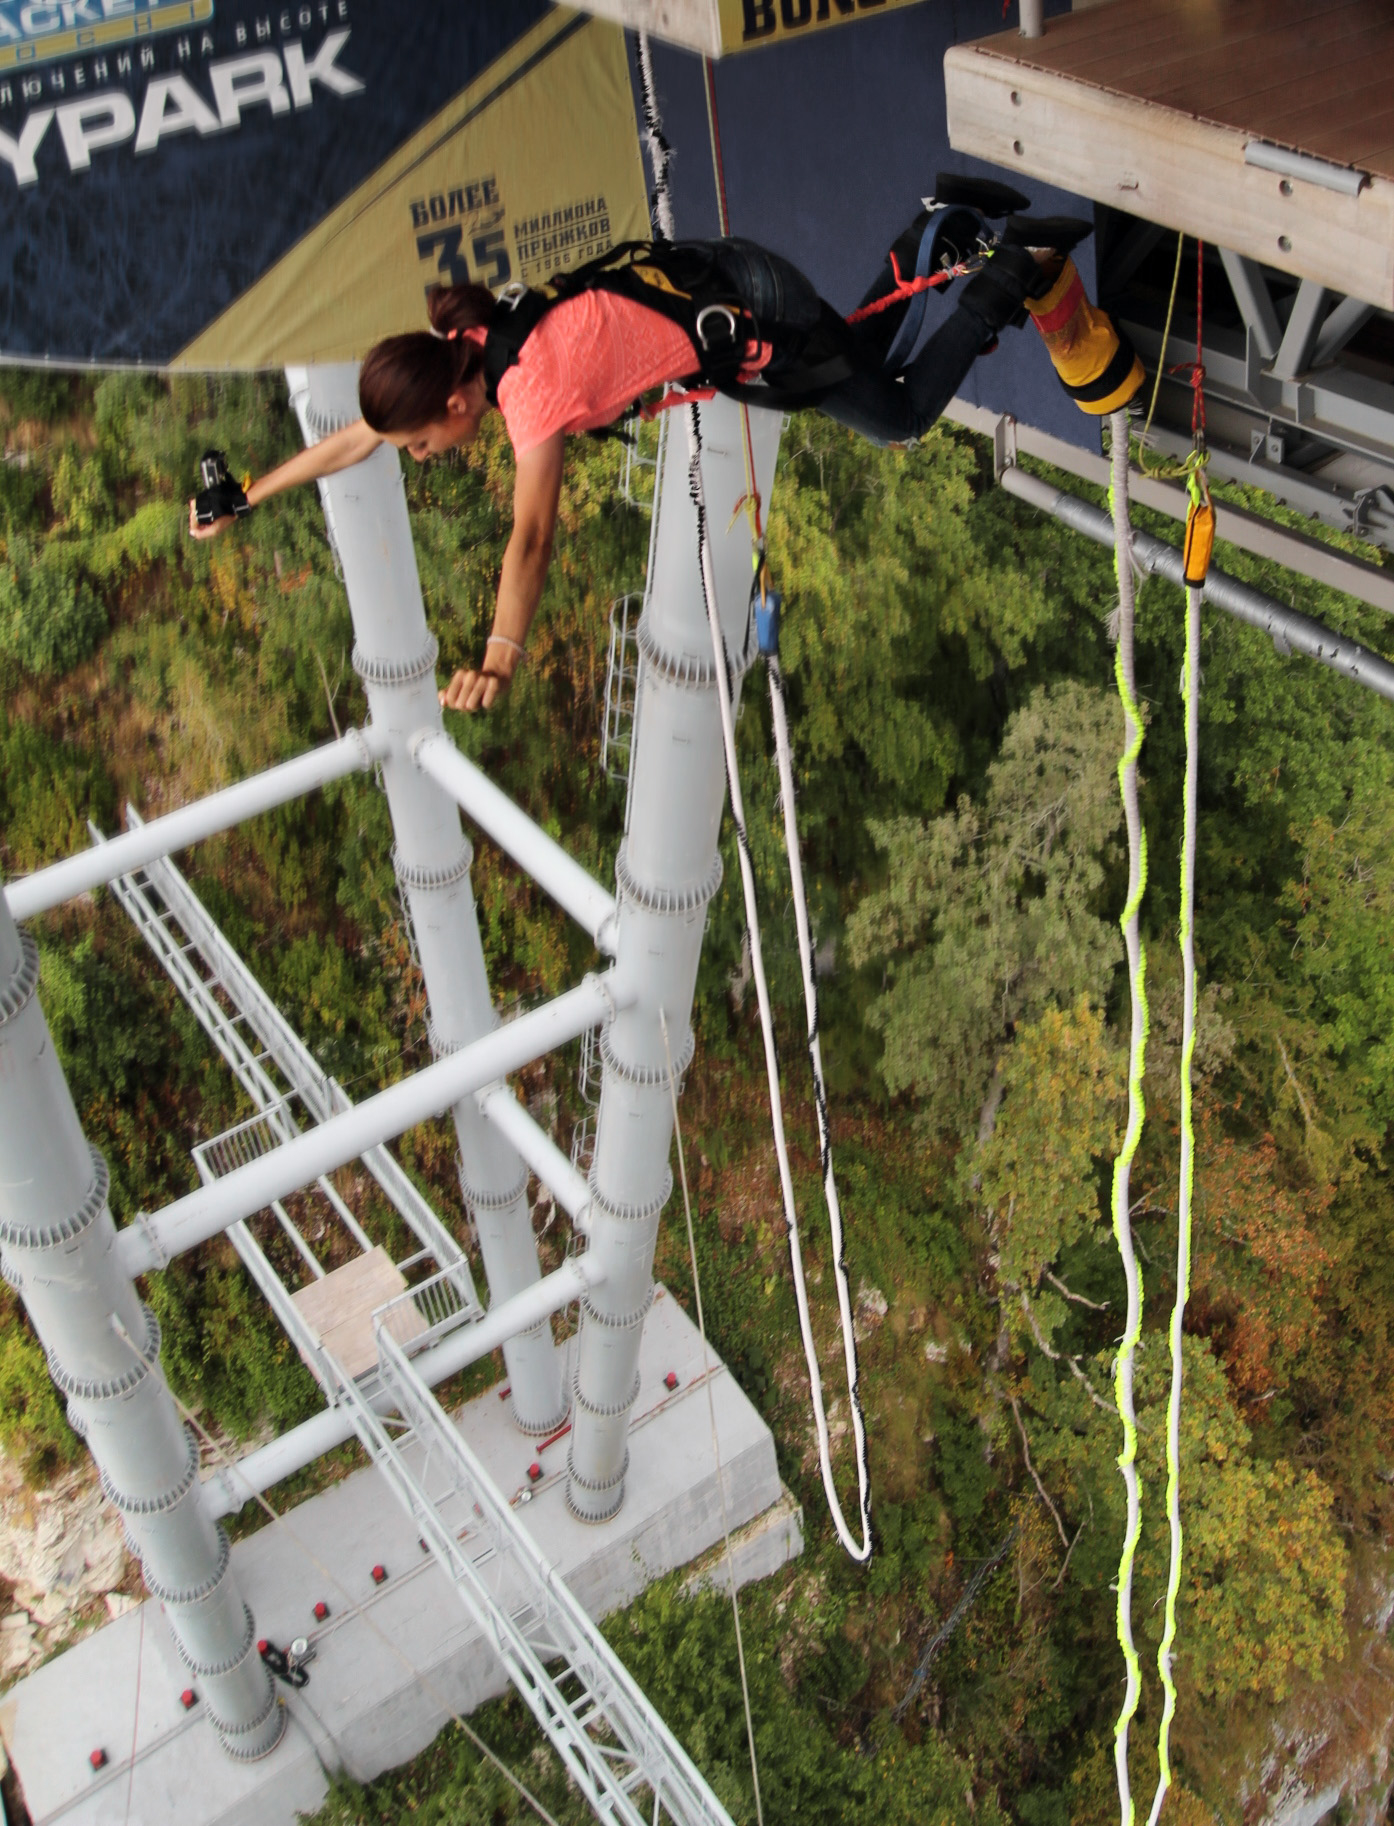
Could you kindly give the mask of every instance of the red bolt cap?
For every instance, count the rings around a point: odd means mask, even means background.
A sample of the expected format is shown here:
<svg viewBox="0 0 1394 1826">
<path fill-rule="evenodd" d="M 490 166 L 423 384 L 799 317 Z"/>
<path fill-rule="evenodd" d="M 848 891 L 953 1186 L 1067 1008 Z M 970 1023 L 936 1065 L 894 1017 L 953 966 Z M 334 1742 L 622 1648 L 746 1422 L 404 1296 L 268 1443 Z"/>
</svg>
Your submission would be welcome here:
<svg viewBox="0 0 1394 1826">
<path fill-rule="evenodd" d="M 528 1478 L 531 1483 L 535 1483 L 540 1480 L 543 1474 L 543 1469 L 540 1463 L 535 1461 L 528 1466 L 527 1474 Z"/>
<path fill-rule="evenodd" d="M 257 1645 L 257 1650 L 259 1654 L 264 1656 L 270 1646 L 269 1639 L 263 1638 L 258 1640 Z"/>
<path fill-rule="evenodd" d="M 191 1688 L 186 1688 L 181 1692 L 180 1701 L 185 1710 L 193 1709 L 197 1702 L 197 1696 L 195 1690 Z"/>
<path fill-rule="evenodd" d="M 428 1553 L 430 1550 L 429 1546 L 424 1536 L 419 1536 L 418 1540 L 421 1550 Z"/>
<path fill-rule="evenodd" d="M 329 1615 L 329 1607 L 325 1601 L 319 1600 L 313 1605 L 313 1615 L 317 1620 L 322 1621 L 326 1619 Z"/>
<path fill-rule="evenodd" d="M 105 1766 L 108 1760 L 107 1753 L 104 1748 L 94 1748 L 89 1754 L 89 1764 L 94 1771 L 99 1770 Z"/>
<path fill-rule="evenodd" d="M 673 1391 L 678 1387 L 679 1379 L 675 1371 L 670 1370 L 664 1377 L 664 1385 L 669 1391 Z"/>
<path fill-rule="evenodd" d="M 371 1575 L 375 1584 L 379 1585 L 385 1582 L 388 1576 L 385 1566 L 379 1563 L 373 1566 Z"/>
</svg>

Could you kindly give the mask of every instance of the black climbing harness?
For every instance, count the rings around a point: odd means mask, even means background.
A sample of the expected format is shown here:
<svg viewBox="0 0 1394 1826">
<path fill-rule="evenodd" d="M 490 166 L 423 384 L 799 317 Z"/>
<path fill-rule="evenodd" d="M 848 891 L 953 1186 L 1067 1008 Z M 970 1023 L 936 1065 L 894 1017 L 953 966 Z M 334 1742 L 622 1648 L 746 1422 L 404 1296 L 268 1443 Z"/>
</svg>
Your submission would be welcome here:
<svg viewBox="0 0 1394 1826">
<path fill-rule="evenodd" d="M 736 399 L 788 409 L 817 403 L 827 390 L 850 375 L 854 366 L 842 346 L 842 321 L 829 311 L 810 327 L 758 320 L 721 266 L 718 241 L 662 242 L 628 241 L 569 273 L 554 273 L 543 290 L 515 283 L 501 291 L 485 340 L 483 367 L 487 397 L 496 406 L 498 386 L 538 324 L 557 305 L 585 292 L 602 291 L 631 300 L 662 315 L 686 332 L 698 355 L 698 365 L 681 384 L 714 388 Z M 750 349 L 768 343 L 774 375 L 764 371 L 759 386 L 744 384 L 737 378 L 750 359 Z"/>
</svg>

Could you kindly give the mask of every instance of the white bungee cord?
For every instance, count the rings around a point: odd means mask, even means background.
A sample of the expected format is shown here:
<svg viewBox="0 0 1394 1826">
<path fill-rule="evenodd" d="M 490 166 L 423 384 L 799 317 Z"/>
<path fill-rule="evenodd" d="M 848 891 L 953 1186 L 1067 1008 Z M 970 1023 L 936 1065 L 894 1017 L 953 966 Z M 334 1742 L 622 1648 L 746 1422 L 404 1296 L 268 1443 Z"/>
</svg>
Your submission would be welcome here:
<svg viewBox="0 0 1394 1826">
<path fill-rule="evenodd" d="M 810 1311 L 796 1203 L 786 1137 L 773 1016 L 763 958 L 755 880 L 737 759 L 730 660 L 720 622 L 702 474 L 702 446 L 699 411 L 695 402 L 684 409 L 689 449 L 689 490 L 697 517 L 702 589 L 712 639 L 725 764 L 742 881 L 751 966 L 761 1021 L 775 1147 L 801 1337 L 809 1376 L 821 1476 L 831 1518 L 845 1551 L 858 1563 L 867 1563 L 872 1553 L 869 1468 L 843 1226 L 834 1173 L 826 1095 L 818 1037 L 816 982 L 797 834 L 792 759 L 777 658 L 768 659 L 783 809 L 808 1023 L 808 1043 L 836 1285 L 857 1470 L 860 1540 L 848 1522 L 835 1486 L 822 1379 Z M 667 240 L 675 239 L 668 166 L 671 152 L 658 115 L 647 34 L 638 34 L 638 49 L 645 133 L 655 181 L 652 203 L 656 227 Z"/>
</svg>

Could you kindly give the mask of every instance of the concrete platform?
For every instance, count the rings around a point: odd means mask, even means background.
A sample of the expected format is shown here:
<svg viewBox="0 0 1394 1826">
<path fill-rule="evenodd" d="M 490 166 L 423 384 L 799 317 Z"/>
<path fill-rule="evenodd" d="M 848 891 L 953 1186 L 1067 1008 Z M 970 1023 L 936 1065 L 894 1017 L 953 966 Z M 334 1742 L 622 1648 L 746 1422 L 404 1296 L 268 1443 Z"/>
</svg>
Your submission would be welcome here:
<svg viewBox="0 0 1394 1826">
<path fill-rule="evenodd" d="M 318 1651 L 303 1694 L 281 1687 L 290 1720 L 280 1746 L 260 1764 L 238 1765 L 223 1753 L 198 1709 L 185 1713 L 179 1695 L 188 1683 L 157 1605 L 148 1601 L 41 1668 L 0 1698 L 0 1735 L 21 1779 L 34 1826 L 294 1826 L 297 1812 L 315 1810 L 326 1792 L 326 1769 L 342 1768 L 364 1781 L 412 1757 L 431 1741 L 454 1709 L 465 1714 L 506 1688 L 502 1670 L 379 1475 L 369 1468 L 309 1500 L 234 1549 L 234 1563 L 263 1635 L 280 1644 L 307 1635 Z M 653 1579 L 707 1555 L 721 1539 L 721 1514 L 698 1334 L 677 1303 L 660 1288 L 645 1329 L 625 1504 L 611 1522 L 591 1527 L 572 1517 L 564 1503 L 565 1438 L 540 1450 L 515 1430 L 497 1389 L 466 1405 L 456 1422 L 501 1489 L 521 1505 L 528 1527 L 594 1617 L 630 1603 Z M 723 1365 L 716 1364 L 712 1388 L 739 1583 L 769 1575 L 802 1548 L 800 1511 L 779 1483 L 772 1435 Z M 708 1560 L 692 1582 L 726 1583 L 725 1565 Z M 87 1759 L 94 1748 L 104 1749 L 109 1762 L 94 1774 Z M 535 1459 L 544 1465 L 543 1480 L 530 1488 L 526 1470 Z M 312 1608 L 322 1598 L 331 1616 L 317 1625 Z M 374 1587 L 373 1565 L 386 1567 L 387 1581 Z M 674 1393 L 663 1386 L 669 1370 L 680 1378 Z"/>
</svg>

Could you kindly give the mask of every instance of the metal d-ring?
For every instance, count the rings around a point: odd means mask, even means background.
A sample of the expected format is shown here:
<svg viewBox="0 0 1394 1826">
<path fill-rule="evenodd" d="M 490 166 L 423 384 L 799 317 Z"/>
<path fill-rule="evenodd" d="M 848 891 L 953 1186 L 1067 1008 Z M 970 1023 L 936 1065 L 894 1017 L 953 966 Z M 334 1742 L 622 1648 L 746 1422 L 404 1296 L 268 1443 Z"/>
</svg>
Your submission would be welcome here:
<svg viewBox="0 0 1394 1826">
<path fill-rule="evenodd" d="M 738 321 L 736 313 L 726 304 L 714 303 L 706 306 L 698 312 L 695 323 L 695 331 L 702 350 L 710 352 L 712 348 L 705 326 L 708 319 L 714 316 L 724 321 L 727 327 L 726 344 L 733 344 L 737 341 Z"/>
</svg>

